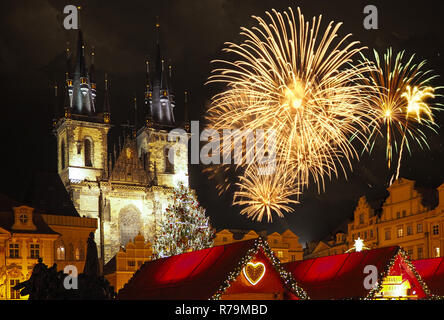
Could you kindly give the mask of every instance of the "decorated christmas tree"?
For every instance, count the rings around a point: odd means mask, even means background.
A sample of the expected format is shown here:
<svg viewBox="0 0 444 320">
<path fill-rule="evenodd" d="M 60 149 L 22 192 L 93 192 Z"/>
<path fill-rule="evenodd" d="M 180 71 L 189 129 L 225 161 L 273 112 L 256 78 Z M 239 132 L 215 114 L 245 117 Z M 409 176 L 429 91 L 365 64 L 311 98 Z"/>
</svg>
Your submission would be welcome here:
<svg viewBox="0 0 444 320">
<path fill-rule="evenodd" d="M 174 189 L 173 194 L 173 203 L 167 209 L 162 219 L 159 223 L 159 228 L 156 235 L 153 248 L 156 255 L 160 258 L 179 254 L 191 251 L 203 249 L 209 247 L 213 244 L 214 231 L 210 224 L 209 219 L 205 214 L 205 209 L 200 206 L 193 191 L 181 184 L 178 188 Z"/>
</svg>

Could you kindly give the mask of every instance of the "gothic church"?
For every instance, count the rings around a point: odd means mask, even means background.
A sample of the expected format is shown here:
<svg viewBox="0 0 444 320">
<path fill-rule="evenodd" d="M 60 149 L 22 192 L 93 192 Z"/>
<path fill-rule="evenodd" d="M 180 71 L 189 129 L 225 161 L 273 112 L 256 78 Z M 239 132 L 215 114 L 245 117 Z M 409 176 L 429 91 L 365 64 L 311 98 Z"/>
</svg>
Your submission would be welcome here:
<svg viewBox="0 0 444 320">
<path fill-rule="evenodd" d="M 168 132 L 174 128 L 184 128 L 189 131 L 188 121 L 178 124 L 174 116 L 175 100 L 171 84 L 171 69 L 165 67 L 158 40 L 154 69 L 152 73 L 147 61 L 146 66 L 146 83 L 143 125 L 137 126 L 137 115 L 131 132 L 118 147 L 108 149 L 108 133 L 111 127 L 111 115 L 108 82 L 105 77 L 103 104 L 101 108 L 97 107 L 94 65 L 94 52 L 88 68 L 85 57 L 85 48 L 81 31 L 79 30 L 76 56 L 72 60 L 67 49 L 68 63 L 65 80 L 63 113 L 57 106 L 54 122 L 54 131 L 57 137 L 58 159 L 58 173 L 73 202 L 75 207 L 80 215 L 99 219 L 95 238 L 102 264 L 108 262 L 117 252 L 139 233 L 152 242 L 156 233 L 156 222 L 162 219 L 162 214 L 171 202 L 171 190 L 181 183 L 188 186 L 188 154 L 187 147 L 168 138 Z M 166 157 L 172 147 L 174 159 Z"/>
</svg>

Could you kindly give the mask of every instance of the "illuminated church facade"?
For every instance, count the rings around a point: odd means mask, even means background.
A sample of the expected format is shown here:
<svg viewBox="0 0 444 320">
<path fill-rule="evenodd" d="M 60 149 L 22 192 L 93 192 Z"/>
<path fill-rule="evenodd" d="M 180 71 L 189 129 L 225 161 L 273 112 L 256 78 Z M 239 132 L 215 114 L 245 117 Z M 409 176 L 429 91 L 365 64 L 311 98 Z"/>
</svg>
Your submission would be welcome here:
<svg viewBox="0 0 444 320">
<path fill-rule="evenodd" d="M 108 82 L 105 74 L 105 85 L 102 108 L 97 106 L 94 64 L 94 53 L 92 53 L 89 68 L 86 63 L 82 31 L 79 30 L 76 56 L 73 62 L 67 49 L 68 63 L 65 80 L 63 108 L 56 106 L 54 122 L 54 131 L 57 139 L 58 173 L 78 212 L 82 216 L 99 219 L 95 237 L 102 263 L 109 261 L 119 250 L 140 233 L 146 240 L 154 241 L 157 223 L 162 218 L 162 214 L 171 202 L 172 189 L 180 184 L 188 185 L 188 153 L 186 145 L 179 143 L 179 139 L 168 139 L 168 132 L 174 128 L 189 128 L 188 122 L 177 124 L 174 116 L 175 100 L 171 84 L 171 68 L 166 69 L 161 53 L 159 42 L 157 40 L 157 56 L 152 73 L 146 61 L 146 86 L 143 113 L 143 124 L 138 125 L 137 102 L 134 98 L 135 117 L 131 132 L 126 134 L 122 143 L 112 145 L 108 140 L 108 134 L 112 126 Z"/>
</svg>

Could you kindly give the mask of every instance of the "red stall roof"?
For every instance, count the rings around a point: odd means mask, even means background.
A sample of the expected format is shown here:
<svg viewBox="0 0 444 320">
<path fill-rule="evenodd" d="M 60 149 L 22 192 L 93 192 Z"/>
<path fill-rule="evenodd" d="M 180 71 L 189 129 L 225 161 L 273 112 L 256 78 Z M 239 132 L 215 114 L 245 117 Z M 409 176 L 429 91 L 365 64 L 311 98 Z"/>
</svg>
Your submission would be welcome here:
<svg viewBox="0 0 444 320">
<path fill-rule="evenodd" d="M 444 257 L 437 258 L 425 259 L 413 261 L 414 266 L 424 281 L 427 285 L 433 295 L 440 296 L 444 296 Z"/>
<path fill-rule="evenodd" d="M 277 270 L 282 272 L 286 275 L 288 284 L 287 288 L 298 297 L 306 299 L 306 292 L 298 287 L 293 278 L 280 264 L 279 260 L 273 256 L 265 240 L 259 238 L 218 246 L 151 261 L 145 262 L 124 287 L 118 292 L 117 299 L 153 299 L 157 300 L 178 299 L 184 299 L 199 300 L 217 298 L 216 293 L 222 293 L 229 285 L 228 277 L 235 278 L 242 268 L 249 260 L 247 259 L 261 250 Z"/>
<path fill-rule="evenodd" d="M 305 290 L 311 299 L 349 299 L 370 298 L 377 290 L 369 290 L 364 287 L 364 279 L 368 274 L 364 274 L 364 267 L 368 265 L 375 265 L 378 271 L 378 279 L 384 279 L 395 267 L 397 272 L 404 274 L 409 278 L 415 287 L 420 288 L 423 296 L 428 293 L 427 288 L 422 282 L 414 267 L 410 262 L 402 249 L 396 246 L 392 246 L 371 250 L 367 250 L 317 258 L 291 262 L 284 265 L 293 275 L 298 284 Z"/>
</svg>

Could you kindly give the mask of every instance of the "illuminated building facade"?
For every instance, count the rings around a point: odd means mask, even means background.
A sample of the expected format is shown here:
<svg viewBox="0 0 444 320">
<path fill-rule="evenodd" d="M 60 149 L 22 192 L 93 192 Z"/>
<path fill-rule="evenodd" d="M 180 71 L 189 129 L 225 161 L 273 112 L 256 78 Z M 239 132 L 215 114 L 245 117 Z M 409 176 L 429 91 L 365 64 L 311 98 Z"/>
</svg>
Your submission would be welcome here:
<svg viewBox="0 0 444 320">
<path fill-rule="evenodd" d="M 79 30 L 77 53 L 73 73 L 69 66 L 66 75 L 65 98 L 63 116 L 58 116 L 58 105 L 54 122 L 58 153 L 58 172 L 79 215 L 99 219 L 98 227 L 95 236 L 102 265 L 109 261 L 117 252 L 139 233 L 146 239 L 153 239 L 156 229 L 156 223 L 171 201 L 170 197 L 172 189 L 180 184 L 188 185 L 188 163 L 187 147 L 176 140 L 169 142 L 168 133 L 172 128 L 181 127 L 189 128 L 186 122 L 179 125 L 175 120 L 173 110 L 175 106 L 174 96 L 171 85 L 171 69 L 167 70 L 162 59 L 159 42 L 157 45 L 157 56 L 153 75 L 151 76 L 148 62 L 147 67 L 144 114 L 143 125 L 138 120 L 137 102 L 134 100 L 135 116 L 131 134 L 127 134 L 123 142 L 109 149 L 108 134 L 111 127 L 111 114 L 108 84 L 106 78 L 102 109 L 97 107 L 93 64 L 87 69 L 82 34 Z"/>
<path fill-rule="evenodd" d="M 252 230 L 246 231 L 247 230 L 224 229 L 217 232 L 214 241 L 214 246 L 223 245 L 235 242 L 253 239 L 260 236 L 266 239 L 270 248 L 282 263 L 301 260 L 303 259 L 303 250 L 302 246 L 299 242 L 299 237 L 289 229 L 288 229 L 282 233 L 275 232 L 268 235 L 266 232 L 260 232 L 258 233 Z"/>
<path fill-rule="evenodd" d="M 51 266 L 56 262 L 58 270 L 63 270 L 66 265 L 75 265 L 79 273 L 83 271 L 86 255 L 87 240 L 90 232 L 95 232 L 97 225 L 97 220 L 92 218 L 83 218 L 77 215 L 65 215 L 65 213 L 48 213 L 17 202 L 0 194 L 0 300 L 28 299 L 28 296 L 20 296 L 20 292 L 13 289 L 16 284 L 28 280 L 36 263 L 40 257 L 46 265 Z"/>
<path fill-rule="evenodd" d="M 368 201 L 365 196 L 360 198 L 354 212 L 353 219 L 348 225 L 348 233 L 338 233 L 336 241 L 320 243 L 305 255 L 304 259 L 343 253 L 352 246 L 355 240 L 359 238 L 363 240 L 366 247 L 371 249 L 392 246 L 399 246 L 403 248 L 412 260 L 439 257 L 443 255 L 444 243 L 444 183 L 435 190 L 417 187 L 414 181 L 402 178 L 396 181 L 387 189 L 389 197 L 380 201 Z"/>
</svg>

